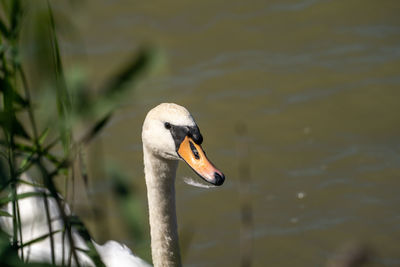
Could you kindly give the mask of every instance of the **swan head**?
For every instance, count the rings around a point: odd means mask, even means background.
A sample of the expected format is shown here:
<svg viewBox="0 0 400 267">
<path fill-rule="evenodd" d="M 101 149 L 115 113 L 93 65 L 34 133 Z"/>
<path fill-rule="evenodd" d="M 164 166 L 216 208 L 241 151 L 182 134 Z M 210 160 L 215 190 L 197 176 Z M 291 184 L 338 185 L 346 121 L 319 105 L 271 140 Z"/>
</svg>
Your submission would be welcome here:
<svg viewBox="0 0 400 267">
<path fill-rule="evenodd" d="M 215 167 L 207 158 L 201 146 L 203 138 L 198 127 L 193 118 L 186 108 L 172 103 L 162 103 L 149 111 L 143 124 L 142 137 L 143 144 L 149 152 L 158 157 L 168 160 L 183 160 L 204 180 L 214 185 L 222 185 L 225 179 L 224 174 Z"/>
</svg>

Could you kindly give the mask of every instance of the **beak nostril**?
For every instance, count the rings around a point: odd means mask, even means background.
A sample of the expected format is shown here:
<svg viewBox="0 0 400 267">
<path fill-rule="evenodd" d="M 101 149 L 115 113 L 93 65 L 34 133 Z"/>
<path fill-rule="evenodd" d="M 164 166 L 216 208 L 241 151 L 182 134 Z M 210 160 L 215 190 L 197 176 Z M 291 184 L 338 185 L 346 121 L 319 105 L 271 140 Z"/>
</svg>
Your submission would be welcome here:
<svg viewBox="0 0 400 267">
<path fill-rule="evenodd" d="M 223 173 L 219 173 L 215 172 L 214 175 L 215 182 L 214 184 L 218 186 L 223 184 L 225 179 L 225 177 Z"/>
<path fill-rule="evenodd" d="M 193 154 L 196 159 L 200 159 L 200 156 L 198 151 L 194 145 L 190 140 L 189 143 L 191 150 Z"/>
</svg>

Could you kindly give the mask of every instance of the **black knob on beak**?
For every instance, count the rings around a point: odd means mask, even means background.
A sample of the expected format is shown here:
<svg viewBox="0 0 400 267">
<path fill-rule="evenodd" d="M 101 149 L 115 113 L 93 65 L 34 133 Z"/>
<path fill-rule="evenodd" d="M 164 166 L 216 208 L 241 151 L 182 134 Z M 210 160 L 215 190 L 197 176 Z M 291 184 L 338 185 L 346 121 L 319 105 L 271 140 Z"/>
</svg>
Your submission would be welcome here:
<svg viewBox="0 0 400 267">
<path fill-rule="evenodd" d="M 214 175 L 214 180 L 215 178 L 214 185 L 215 185 L 219 186 L 223 184 L 225 179 L 225 178 L 224 174 L 215 172 Z"/>
</svg>

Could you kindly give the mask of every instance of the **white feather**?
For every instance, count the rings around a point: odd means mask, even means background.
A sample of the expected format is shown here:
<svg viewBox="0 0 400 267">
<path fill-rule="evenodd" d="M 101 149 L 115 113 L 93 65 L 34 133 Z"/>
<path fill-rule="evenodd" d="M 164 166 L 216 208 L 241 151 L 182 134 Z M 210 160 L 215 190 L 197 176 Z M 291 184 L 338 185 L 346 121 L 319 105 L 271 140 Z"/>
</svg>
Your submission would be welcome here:
<svg viewBox="0 0 400 267">
<path fill-rule="evenodd" d="M 175 104 L 163 103 L 151 110 L 146 117 L 143 127 L 142 135 L 145 171 L 149 209 L 149 218 L 151 234 L 152 257 L 154 265 L 158 267 L 165 266 L 181 266 L 176 216 L 175 197 L 175 178 L 177 166 L 180 159 L 176 152 L 175 144 L 170 132 L 165 128 L 164 124 L 167 120 L 170 124 L 185 126 L 192 126 L 196 125 L 194 120 L 190 114 L 185 108 Z M 18 200 L 21 222 L 23 240 L 18 240 L 23 244 L 49 233 L 48 223 L 45 206 L 45 198 L 41 195 Z M 134 255 L 128 247 L 115 241 L 108 241 L 104 245 L 94 244 L 102 260 L 107 267 L 150 266 L 149 264 Z M 47 197 L 51 222 L 52 231 L 60 231 L 54 235 L 54 245 L 55 261 L 57 265 L 68 264 L 70 249 L 68 239 L 64 238 L 61 232 L 64 227 L 55 198 Z M 24 259 L 33 262 L 52 262 L 50 237 L 23 248 Z M 46 193 L 47 191 L 41 187 L 25 184 L 20 184 L 17 189 L 18 194 L 29 192 Z M 13 232 L 13 226 L 11 218 L 0 216 L 0 226 L 11 236 Z M 77 248 L 84 249 L 89 249 L 76 229 L 72 228 L 72 237 Z M 77 258 L 81 265 L 88 266 L 94 266 L 93 262 L 84 252 L 78 251 Z M 197 187 L 208 188 L 215 187 L 210 185 L 204 185 L 189 179 L 184 179 L 187 183 Z M 69 205 L 64 203 L 63 209 L 67 216 L 71 214 Z M 21 178 L 31 183 L 33 181 L 24 173 Z M 12 215 L 12 206 L 10 202 L 5 209 Z M 71 265 L 75 266 L 77 262 L 73 260 Z"/>
<path fill-rule="evenodd" d="M 192 186 L 201 188 L 205 188 L 207 189 L 216 187 L 216 186 L 209 184 L 204 184 L 197 181 L 190 177 L 183 177 L 183 181 L 187 184 Z"/>
</svg>

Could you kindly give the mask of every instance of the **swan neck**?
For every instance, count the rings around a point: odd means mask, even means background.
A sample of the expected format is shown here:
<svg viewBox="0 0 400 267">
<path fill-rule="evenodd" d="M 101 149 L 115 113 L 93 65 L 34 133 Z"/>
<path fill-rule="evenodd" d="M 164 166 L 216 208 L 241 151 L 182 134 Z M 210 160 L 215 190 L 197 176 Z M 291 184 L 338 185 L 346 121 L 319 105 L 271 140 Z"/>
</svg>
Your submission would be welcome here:
<svg viewBox="0 0 400 267">
<path fill-rule="evenodd" d="M 155 156 L 144 145 L 144 157 L 145 173 L 148 201 L 152 256 L 154 267 L 165 266 L 181 266 L 176 214 L 175 197 L 175 179 L 178 161 L 170 160 Z"/>
</svg>

